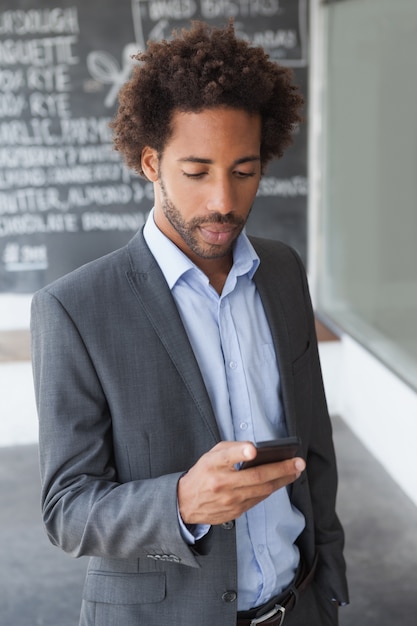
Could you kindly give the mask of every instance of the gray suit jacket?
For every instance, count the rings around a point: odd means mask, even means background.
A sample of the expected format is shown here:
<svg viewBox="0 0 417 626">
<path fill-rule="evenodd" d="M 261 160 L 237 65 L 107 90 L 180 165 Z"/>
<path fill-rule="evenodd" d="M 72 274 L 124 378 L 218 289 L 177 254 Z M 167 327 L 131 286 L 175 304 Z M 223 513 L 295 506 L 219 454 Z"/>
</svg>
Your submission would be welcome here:
<svg viewBox="0 0 417 626">
<path fill-rule="evenodd" d="M 40 451 L 43 517 L 51 541 L 74 556 L 91 555 L 85 586 L 81 625 L 126 626 L 172 624 L 208 626 L 236 626 L 236 605 L 225 592 L 237 589 L 235 525 L 214 526 L 196 546 L 188 546 L 181 537 L 177 517 L 176 487 L 180 476 L 220 439 L 213 411 L 193 353 L 168 286 L 140 232 L 126 247 L 84 266 L 38 292 L 33 298 L 32 317 L 33 364 L 40 425 Z M 336 472 L 330 424 L 323 390 L 310 300 L 304 270 L 296 254 L 283 244 L 259 239 L 252 240 L 262 261 L 255 278 L 271 328 L 279 364 L 288 431 L 301 437 L 308 469 L 292 487 L 291 500 L 306 517 L 306 528 L 299 541 L 303 557 L 310 565 L 318 552 L 317 584 L 327 597 L 347 600 L 343 546 L 343 532 L 335 512 Z"/>
</svg>

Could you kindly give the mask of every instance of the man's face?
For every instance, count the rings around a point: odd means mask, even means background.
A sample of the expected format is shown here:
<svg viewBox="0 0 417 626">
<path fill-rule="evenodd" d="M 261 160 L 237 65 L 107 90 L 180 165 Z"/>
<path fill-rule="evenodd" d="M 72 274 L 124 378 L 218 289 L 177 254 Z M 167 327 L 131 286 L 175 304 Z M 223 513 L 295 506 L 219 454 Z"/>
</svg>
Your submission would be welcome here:
<svg viewBox="0 0 417 626">
<path fill-rule="evenodd" d="M 217 259 L 229 255 L 234 242 L 246 223 L 257 191 L 261 175 L 260 151 L 261 125 L 260 116 L 233 109 L 218 108 L 204 110 L 199 113 L 175 112 L 172 122 L 173 132 L 159 161 L 155 151 L 145 148 L 143 164 L 152 163 L 154 173 L 149 176 L 155 183 L 155 223 L 180 249 L 197 263 L 199 259 Z"/>
</svg>

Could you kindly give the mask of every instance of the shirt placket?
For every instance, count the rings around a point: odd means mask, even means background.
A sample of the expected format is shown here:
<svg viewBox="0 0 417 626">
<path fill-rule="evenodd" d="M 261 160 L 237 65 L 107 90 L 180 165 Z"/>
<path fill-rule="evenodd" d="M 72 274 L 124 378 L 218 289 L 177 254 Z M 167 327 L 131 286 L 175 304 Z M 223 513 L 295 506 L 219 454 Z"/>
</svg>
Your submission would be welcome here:
<svg viewBox="0 0 417 626">
<path fill-rule="evenodd" d="M 238 337 L 238 333 L 231 313 L 230 300 L 230 296 L 221 297 L 219 304 L 219 326 L 221 343 L 225 366 L 225 372 L 229 394 L 233 427 L 235 438 L 237 441 L 248 440 L 254 441 L 254 433 L 250 398 L 243 363 Z"/>
</svg>

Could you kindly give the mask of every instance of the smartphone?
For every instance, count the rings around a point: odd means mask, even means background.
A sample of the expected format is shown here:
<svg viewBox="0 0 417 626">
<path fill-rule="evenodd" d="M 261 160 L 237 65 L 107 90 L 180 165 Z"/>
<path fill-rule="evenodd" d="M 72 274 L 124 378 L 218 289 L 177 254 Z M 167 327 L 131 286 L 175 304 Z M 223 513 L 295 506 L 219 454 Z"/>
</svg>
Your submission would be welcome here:
<svg viewBox="0 0 417 626">
<path fill-rule="evenodd" d="M 252 467 L 263 464 L 277 462 L 287 460 L 293 458 L 299 454 L 301 449 L 301 440 L 297 437 L 290 437 L 286 438 L 260 442 L 256 444 L 257 451 L 257 455 L 253 460 L 242 462 L 241 469 Z"/>
</svg>

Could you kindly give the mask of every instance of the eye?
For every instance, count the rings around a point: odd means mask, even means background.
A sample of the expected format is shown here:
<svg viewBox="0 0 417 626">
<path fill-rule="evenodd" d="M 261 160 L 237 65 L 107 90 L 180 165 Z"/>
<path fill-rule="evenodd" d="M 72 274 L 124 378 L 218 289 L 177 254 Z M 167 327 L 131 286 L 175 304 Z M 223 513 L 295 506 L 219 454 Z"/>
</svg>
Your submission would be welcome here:
<svg viewBox="0 0 417 626">
<path fill-rule="evenodd" d="M 203 178 L 206 174 L 206 172 L 204 172 L 192 173 L 183 171 L 182 174 L 186 177 L 190 179 L 194 179 L 197 180 Z"/>
<path fill-rule="evenodd" d="M 253 172 L 235 171 L 234 174 L 237 178 L 241 178 L 242 179 L 254 177 L 256 174 L 256 172 L 252 171 Z"/>
</svg>

